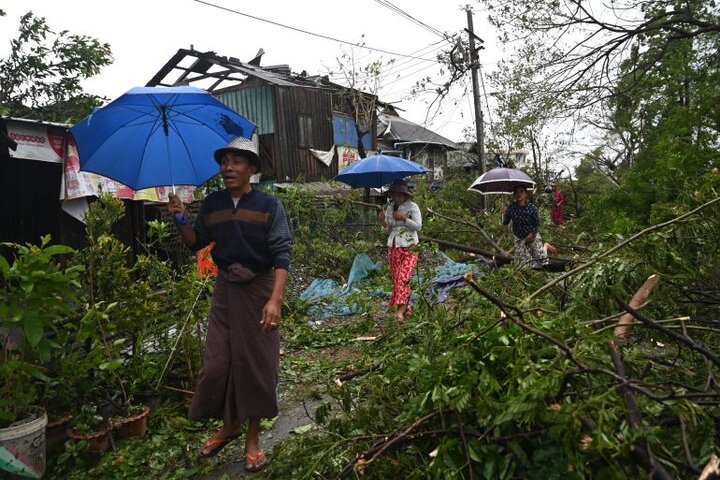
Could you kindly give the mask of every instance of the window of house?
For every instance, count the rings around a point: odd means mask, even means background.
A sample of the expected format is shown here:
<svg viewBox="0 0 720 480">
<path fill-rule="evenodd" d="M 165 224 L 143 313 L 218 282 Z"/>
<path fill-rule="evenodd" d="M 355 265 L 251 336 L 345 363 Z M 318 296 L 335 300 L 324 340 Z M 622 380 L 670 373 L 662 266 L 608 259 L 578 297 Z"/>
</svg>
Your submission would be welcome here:
<svg viewBox="0 0 720 480">
<path fill-rule="evenodd" d="M 312 129 L 312 118 L 310 115 L 302 114 L 298 116 L 299 145 L 302 147 L 312 147 L 313 132 Z"/>
</svg>

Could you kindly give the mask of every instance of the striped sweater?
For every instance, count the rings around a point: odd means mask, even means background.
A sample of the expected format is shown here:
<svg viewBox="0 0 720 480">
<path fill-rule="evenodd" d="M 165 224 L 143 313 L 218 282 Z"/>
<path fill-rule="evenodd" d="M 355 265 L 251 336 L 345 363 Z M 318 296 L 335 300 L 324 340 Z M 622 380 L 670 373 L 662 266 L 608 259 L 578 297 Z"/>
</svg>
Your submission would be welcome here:
<svg viewBox="0 0 720 480">
<path fill-rule="evenodd" d="M 281 203 L 275 196 L 254 189 L 242 196 L 235 207 L 229 190 L 214 192 L 207 196 L 201 206 L 193 228 L 196 235 L 196 243 L 190 248 L 196 251 L 215 241 L 211 256 L 220 269 L 226 270 L 233 263 L 239 263 L 258 273 L 267 271 L 272 268 L 289 269 L 292 239 L 285 211 Z"/>
</svg>

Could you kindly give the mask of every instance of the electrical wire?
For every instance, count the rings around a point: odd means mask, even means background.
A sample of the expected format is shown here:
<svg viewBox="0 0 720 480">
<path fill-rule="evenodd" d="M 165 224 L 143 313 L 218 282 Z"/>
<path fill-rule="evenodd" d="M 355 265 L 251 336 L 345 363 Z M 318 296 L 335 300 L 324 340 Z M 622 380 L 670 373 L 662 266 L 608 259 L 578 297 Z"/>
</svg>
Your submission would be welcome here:
<svg viewBox="0 0 720 480">
<path fill-rule="evenodd" d="M 447 41 L 447 36 L 442 32 L 432 27 L 417 19 L 389 1 L 390 0 L 375 0 L 376 2 L 385 7 L 414 23 L 424 28 L 429 31 L 429 32 L 439 36 Z"/>
<path fill-rule="evenodd" d="M 270 20 L 255 16 L 215 4 L 202 0 L 192 0 L 198 3 L 212 7 L 232 13 L 277 26 L 320 38 L 354 46 L 360 48 L 371 50 L 400 57 L 416 59 L 435 63 L 436 59 L 427 59 L 399 53 L 377 48 L 375 48 L 360 44 L 339 39 L 294 27 Z"/>
<path fill-rule="evenodd" d="M 491 115 L 491 111 L 488 99 L 488 95 L 485 88 L 484 76 L 482 68 L 482 65 L 478 65 L 478 69 L 480 74 L 480 78 L 484 97 L 488 113 L 488 125 L 490 130 L 492 131 L 493 122 Z"/>
<path fill-rule="evenodd" d="M 381 81 L 390 77 L 398 75 L 403 72 L 415 68 L 423 62 L 415 60 L 411 58 L 402 60 L 396 63 L 387 63 L 390 67 L 382 70 L 377 78 Z M 435 49 L 435 47 L 442 42 L 442 40 L 411 53 L 410 55 L 424 55 Z M 359 73 L 357 76 L 358 80 L 363 80 L 376 76 L 371 73 Z M 333 79 L 344 79 L 345 77 L 339 73 L 335 73 L 330 76 Z"/>
</svg>

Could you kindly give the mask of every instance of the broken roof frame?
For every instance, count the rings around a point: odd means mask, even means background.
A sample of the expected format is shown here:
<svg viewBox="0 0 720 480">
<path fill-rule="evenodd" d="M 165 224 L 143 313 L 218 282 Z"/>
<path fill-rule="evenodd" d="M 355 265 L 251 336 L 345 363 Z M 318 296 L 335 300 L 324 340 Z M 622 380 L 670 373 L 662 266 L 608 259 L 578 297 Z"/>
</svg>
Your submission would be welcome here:
<svg viewBox="0 0 720 480">
<path fill-rule="evenodd" d="M 174 86 L 189 85 L 207 80 L 211 83 L 207 86 L 194 85 L 215 94 L 223 91 L 237 89 L 251 76 L 274 85 L 286 87 L 299 87 L 323 89 L 335 92 L 352 90 L 352 88 L 331 82 L 326 76 L 317 75 L 293 74 L 288 65 L 260 66 L 261 53 L 254 59 L 249 62 L 243 62 L 235 57 L 220 56 L 211 51 L 203 52 L 192 49 L 179 49 L 148 82 L 145 86 Z M 383 107 L 389 105 L 367 92 L 360 92 L 369 99 L 375 98 L 376 105 Z M 192 63 L 188 67 L 180 64 L 187 59 L 192 59 Z M 176 73 L 176 78 L 171 78 L 172 73 Z M 220 68 L 212 71 L 213 67 Z"/>
<path fill-rule="evenodd" d="M 228 88 L 239 86 L 250 76 L 281 86 L 312 86 L 311 82 L 303 81 L 299 75 L 297 82 L 291 81 L 292 77 L 289 73 L 289 67 L 285 65 L 273 67 L 262 67 L 258 65 L 242 62 L 234 57 L 219 56 L 212 52 L 200 52 L 193 49 L 179 49 L 151 79 L 146 86 L 170 86 L 187 85 L 209 79 L 213 80 L 210 86 L 204 89 L 210 92 L 214 92 Z M 187 67 L 180 65 L 187 58 L 194 58 L 192 64 Z M 167 79 L 175 71 L 179 71 L 178 76 L 173 80 Z M 220 70 L 211 71 L 214 66 L 220 67 Z"/>
</svg>

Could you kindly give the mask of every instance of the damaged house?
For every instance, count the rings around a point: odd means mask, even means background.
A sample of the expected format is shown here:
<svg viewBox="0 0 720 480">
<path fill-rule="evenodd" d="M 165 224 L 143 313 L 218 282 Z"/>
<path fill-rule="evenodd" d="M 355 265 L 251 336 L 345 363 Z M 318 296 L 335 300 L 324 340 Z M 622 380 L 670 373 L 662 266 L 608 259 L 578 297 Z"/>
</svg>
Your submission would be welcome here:
<svg viewBox="0 0 720 480">
<path fill-rule="evenodd" d="M 237 58 L 220 56 L 212 52 L 200 52 L 193 49 L 180 49 L 157 73 L 149 82 L 147 86 L 169 86 L 190 85 L 205 89 L 228 106 L 258 125 L 257 138 L 261 156 L 266 164 L 262 172 L 262 180 L 290 181 L 301 178 L 308 182 L 333 178 L 340 169 L 358 157 L 358 137 L 362 137 L 362 145 L 366 151 L 376 151 L 376 119 L 369 123 L 369 128 L 357 128 L 356 119 L 349 89 L 330 82 L 327 77 L 310 76 L 305 73 L 293 74 L 287 65 L 261 67 L 262 48 L 250 62 L 242 62 Z M 377 101 L 374 96 L 362 93 L 370 101 Z"/>
</svg>

